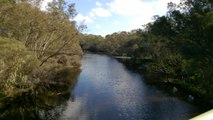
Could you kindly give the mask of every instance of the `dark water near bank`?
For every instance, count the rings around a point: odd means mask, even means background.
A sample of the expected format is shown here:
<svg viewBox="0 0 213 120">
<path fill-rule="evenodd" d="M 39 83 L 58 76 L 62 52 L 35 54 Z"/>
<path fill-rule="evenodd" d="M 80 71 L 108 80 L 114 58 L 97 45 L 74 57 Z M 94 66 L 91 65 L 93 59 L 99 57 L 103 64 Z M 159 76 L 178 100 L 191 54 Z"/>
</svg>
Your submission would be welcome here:
<svg viewBox="0 0 213 120">
<path fill-rule="evenodd" d="M 56 98 L 45 98 L 45 103 L 50 104 L 54 104 L 54 107 L 47 109 L 42 109 L 37 106 L 35 112 L 37 119 L 58 120 L 183 120 L 188 119 L 200 113 L 196 107 L 160 91 L 155 86 L 148 85 L 143 82 L 143 77 L 136 73 L 130 71 L 125 68 L 123 64 L 112 58 L 104 55 L 88 54 L 83 56 L 82 65 L 82 70 L 77 78 L 74 87 L 69 88 L 70 92 L 69 94 L 60 96 L 60 95 Z M 26 117 L 30 119 L 30 116 Z"/>
</svg>

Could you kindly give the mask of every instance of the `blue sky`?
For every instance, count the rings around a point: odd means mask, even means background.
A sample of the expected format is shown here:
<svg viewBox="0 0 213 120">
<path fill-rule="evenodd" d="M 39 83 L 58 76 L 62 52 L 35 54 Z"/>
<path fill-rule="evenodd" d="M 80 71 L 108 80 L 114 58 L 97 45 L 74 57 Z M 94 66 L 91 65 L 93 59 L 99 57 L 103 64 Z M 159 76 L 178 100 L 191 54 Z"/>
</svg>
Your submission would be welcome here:
<svg viewBox="0 0 213 120">
<path fill-rule="evenodd" d="M 84 23 L 87 27 L 87 28 L 84 32 L 84 33 L 100 35 L 104 36 L 111 33 L 121 31 L 130 31 L 134 29 L 141 28 L 143 24 L 145 24 L 152 21 L 152 16 L 157 15 L 163 15 L 166 13 L 167 9 L 167 3 L 170 2 L 178 3 L 181 1 L 179 0 L 66 0 L 67 2 L 71 2 L 76 4 L 76 8 L 78 15 L 73 19 L 76 20 L 78 24 L 84 22 Z M 52 0 L 46 0 L 46 2 L 50 1 Z"/>
</svg>

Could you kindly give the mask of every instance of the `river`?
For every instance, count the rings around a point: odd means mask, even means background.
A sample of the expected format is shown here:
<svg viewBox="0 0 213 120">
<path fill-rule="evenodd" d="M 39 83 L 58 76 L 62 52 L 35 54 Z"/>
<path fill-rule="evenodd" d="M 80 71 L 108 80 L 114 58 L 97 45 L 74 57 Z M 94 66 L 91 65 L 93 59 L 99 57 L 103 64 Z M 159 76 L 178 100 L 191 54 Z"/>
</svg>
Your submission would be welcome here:
<svg viewBox="0 0 213 120">
<path fill-rule="evenodd" d="M 199 110 L 197 107 L 170 95 L 158 89 L 154 86 L 146 84 L 140 74 L 133 72 L 129 70 L 121 63 L 120 63 L 115 59 L 105 55 L 89 54 L 85 54 L 82 60 L 81 72 L 77 78 L 75 85 L 70 91 L 69 95 L 64 99 L 60 98 L 60 99 L 56 101 L 64 101 L 54 107 L 47 110 L 41 109 L 37 112 L 38 118 L 48 120 L 112 120 L 179 120 L 186 120 L 198 114 Z"/>
</svg>

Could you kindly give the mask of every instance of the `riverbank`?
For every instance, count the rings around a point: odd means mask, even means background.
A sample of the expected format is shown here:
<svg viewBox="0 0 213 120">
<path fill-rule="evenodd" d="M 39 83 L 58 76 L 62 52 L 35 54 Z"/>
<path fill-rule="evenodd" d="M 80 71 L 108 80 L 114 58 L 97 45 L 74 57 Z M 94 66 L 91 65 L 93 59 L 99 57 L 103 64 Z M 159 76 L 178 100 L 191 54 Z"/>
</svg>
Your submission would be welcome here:
<svg viewBox="0 0 213 120">
<path fill-rule="evenodd" d="M 77 82 L 77 78 L 80 73 L 80 72 L 79 68 L 74 70 L 68 67 L 63 67 L 65 68 L 57 68 L 57 70 L 53 70 L 47 77 L 50 78 L 39 82 L 34 88 L 28 91 L 22 92 L 17 95 L 17 93 L 15 97 L 8 97 L 7 95 L 3 94 L 0 93 L 0 119 L 6 119 L 10 120 L 14 119 L 18 120 L 29 119 L 37 120 L 38 119 L 48 119 L 44 116 L 40 115 L 42 110 L 43 111 L 47 111 L 53 109 L 57 106 L 63 105 L 69 98 L 73 98 L 73 96 L 72 92 Z"/>
<path fill-rule="evenodd" d="M 75 55 L 59 55 L 48 60 L 44 65 L 40 66 L 41 61 L 35 57 L 34 53 L 27 48 L 24 43 L 15 39 L 3 37 L 0 37 L 0 51 L 1 49 L 0 57 L 1 55 L 0 64 L 0 109 L 14 101 L 16 101 L 21 97 L 32 95 L 32 96 L 40 94 L 47 93 L 45 91 L 49 89 L 50 86 L 55 86 L 64 87 L 69 86 L 71 79 L 75 76 L 75 74 L 80 72 L 80 65 L 81 56 Z M 49 90 L 48 94 L 56 95 L 64 93 L 62 92 L 58 93 L 53 91 L 49 94 Z"/>
<path fill-rule="evenodd" d="M 208 94 L 207 95 L 206 91 L 196 86 L 194 86 L 185 82 L 182 82 L 181 79 L 174 79 L 173 76 L 164 74 L 162 73 L 157 73 L 148 71 L 145 67 L 139 66 L 136 64 L 135 60 L 131 59 L 127 59 L 121 60 L 123 59 L 117 59 L 117 60 L 125 65 L 128 69 L 138 72 L 143 75 L 144 79 L 145 77 L 145 82 L 149 84 L 154 85 L 169 94 L 177 97 L 191 103 L 199 106 L 205 110 L 203 111 L 207 110 L 212 109 L 213 105 L 212 97 Z M 146 66 L 146 64 L 143 65 Z"/>
</svg>

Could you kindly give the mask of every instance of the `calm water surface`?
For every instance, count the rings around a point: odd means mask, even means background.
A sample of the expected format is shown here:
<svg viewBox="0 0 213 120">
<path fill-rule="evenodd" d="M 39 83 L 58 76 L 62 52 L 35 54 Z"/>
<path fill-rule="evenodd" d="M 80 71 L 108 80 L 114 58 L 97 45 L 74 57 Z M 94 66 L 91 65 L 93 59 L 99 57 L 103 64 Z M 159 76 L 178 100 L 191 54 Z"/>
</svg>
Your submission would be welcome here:
<svg viewBox="0 0 213 120">
<path fill-rule="evenodd" d="M 136 73 L 132 72 L 125 68 L 123 64 L 119 63 L 116 59 L 103 55 L 91 54 L 85 54 L 82 60 L 82 69 L 81 73 L 76 75 L 78 77 L 74 79 L 71 85 L 64 88 L 54 88 L 50 90 L 63 90 L 70 91 L 65 95 L 60 95 L 53 97 L 44 96 L 35 103 L 27 98 L 20 101 L 12 105 L 3 112 L 0 111 L 0 119 L 2 118 L 8 120 L 12 119 L 21 120 L 33 120 L 31 119 L 40 120 L 38 119 L 47 120 L 185 120 L 190 118 L 198 114 L 198 108 L 176 98 L 168 95 L 162 92 L 155 87 L 148 85 L 144 83 L 143 77 Z"/>
<path fill-rule="evenodd" d="M 79 76 L 77 84 L 72 92 L 73 98 L 68 100 L 64 105 L 59 106 L 55 109 L 50 111 L 54 113 L 58 110 L 62 111 L 60 115 L 58 115 L 58 119 L 65 120 L 130 120 L 181 120 L 188 119 L 193 116 L 197 112 L 197 108 L 189 104 L 174 97 L 172 97 L 163 93 L 156 88 L 148 85 L 143 82 L 143 78 L 138 74 L 132 72 L 128 70 L 120 63 L 116 60 L 110 57 L 103 55 L 90 54 L 86 54 L 83 58 L 82 63 L 82 71 Z"/>
</svg>

